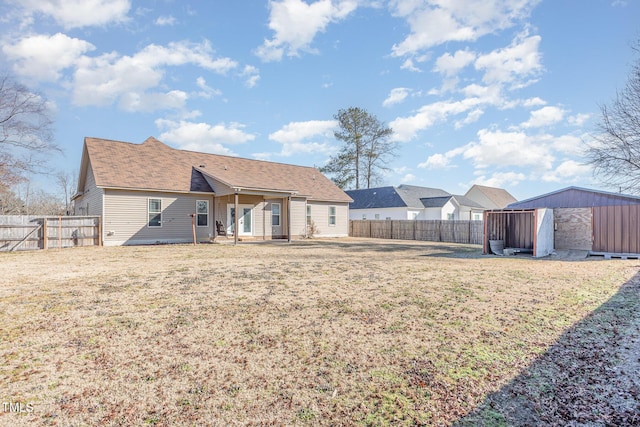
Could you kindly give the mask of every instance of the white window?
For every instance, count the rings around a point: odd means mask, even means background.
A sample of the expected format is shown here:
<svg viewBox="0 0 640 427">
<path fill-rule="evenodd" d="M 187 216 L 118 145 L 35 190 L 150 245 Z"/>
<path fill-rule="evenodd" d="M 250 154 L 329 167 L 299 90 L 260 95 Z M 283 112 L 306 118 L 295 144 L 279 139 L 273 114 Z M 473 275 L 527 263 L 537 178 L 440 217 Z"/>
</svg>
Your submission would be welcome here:
<svg viewBox="0 0 640 427">
<path fill-rule="evenodd" d="M 380 219 L 380 214 L 375 214 L 375 219 L 378 220 Z"/>
<path fill-rule="evenodd" d="M 367 219 L 367 215 L 366 214 L 362 214 L 362 220 L 366 220 Z"/>
<path fill-rule="evenodd" d="M 474 213 L 473 216 L 473 220 L 482 220 L 482 214 L 478 213 Z"/>
<path fill-rule="evenodd" d="M 280 221 L 281 211 L 281 207 L 280 203 L 272 203 L 272 210 L 271 208 L 272 214 L 272 226 L 280 226 L 281 222 Z"/>
<path fill-rule="evenodd" d="M 334 206 L 329 206 L 329 213 L 328 222 L 329 226 L 335 226 L 336 224 L 336 207 Z"/>
<path fill-rule="evenodd" d="M 454 213 L 447 213 L 447 220 L 454 220 Z"/>
<path fill-rule="evenodd" d="M 390 217 L 386 217 L 386 220 L 390 220 L 393 218 Z"/>
<path fill-rule="evenodd" d="M 196 214 L 197 216 L 196 221 L 196 225 L 202 227 L 208 227 L 209 209 L 209 201 L 205 200 L 196 200 Z"/>
<path fill-rule="evenodd" d="M 311 206 L 307 204 L 306 209 L 306 220 L 307 226 L 310 226 L 312 222 L 311 210 Z"/>
<path fill-rule="evenodd" d="M 412 215 L 412 219 L 415 220 L 416 220 L 419 214 L 418 212 L 413 212 Z"/>
<path fill-rule="evenodd" d="M 162 219 L 162 206 L 161 199 L 148 199 L 148 227 L 161 227 Z"/>
</svg>

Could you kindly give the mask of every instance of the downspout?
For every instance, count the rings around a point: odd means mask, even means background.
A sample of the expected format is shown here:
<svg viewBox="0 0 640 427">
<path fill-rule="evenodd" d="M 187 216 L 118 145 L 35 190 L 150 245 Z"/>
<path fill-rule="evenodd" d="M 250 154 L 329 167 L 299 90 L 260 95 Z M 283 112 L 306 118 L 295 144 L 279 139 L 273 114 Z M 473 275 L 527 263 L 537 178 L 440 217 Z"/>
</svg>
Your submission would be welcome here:
<svg viewBox="0 0 640 427">
<path fill-rule="evenodd" d="M 291 243 L 291 198 L 290 194 L 287 198 L 287 239 L 288 243 Z M 306 211 L 305 213 L 305 219 L 306 217 Z"/>
<path fill-rule="evenodd" d="M 238 237 L 239 231 L 238 226 L 239 210 L 238 212 L 239 200 L 239 196 L 237 192 L 235 192 L 234 197 L 234 207 L 235 211 L 234 224 L 234 245 L 237 245 L 238 241 Z"/>
</svg>

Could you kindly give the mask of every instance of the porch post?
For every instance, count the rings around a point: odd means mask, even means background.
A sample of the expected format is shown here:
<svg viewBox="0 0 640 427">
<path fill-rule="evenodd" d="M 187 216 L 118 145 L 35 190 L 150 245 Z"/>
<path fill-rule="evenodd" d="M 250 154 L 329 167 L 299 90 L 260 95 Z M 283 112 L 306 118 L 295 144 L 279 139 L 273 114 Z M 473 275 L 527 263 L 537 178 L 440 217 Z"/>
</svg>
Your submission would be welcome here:
<svg viewBox="0 0 640 427">
<path fill-rule="evenodd" d="M 291 241 L 291 197 L 290 194 L 287 198 L 287 235 L 288 237 L 287 240 L 289 244 Z"/>
<path fill-rule="evenodd" d="M 235 210 L 234 227 L 234 245 L 237 245 L 238 241 L 238 224 L 239 210 L 238 212 L 239 198 L 237 191 L 234 196 L 234 206 Z"/>
</svg>

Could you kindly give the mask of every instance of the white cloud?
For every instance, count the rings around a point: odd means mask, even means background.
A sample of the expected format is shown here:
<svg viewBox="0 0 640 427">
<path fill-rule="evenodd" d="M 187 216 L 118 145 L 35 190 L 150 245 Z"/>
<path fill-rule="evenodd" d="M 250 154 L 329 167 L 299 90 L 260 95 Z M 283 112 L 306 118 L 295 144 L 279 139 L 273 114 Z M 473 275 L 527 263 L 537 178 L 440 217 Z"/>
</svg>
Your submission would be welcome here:
<svg viewBox="0 0 640 427">
<path fill-rule="evenodd" d="M 300 51 L 315 52 L 311 45 L 318 32 L 323 32 L 330 23 L 344 19 L 357 8 L 357 0 L 319 0 L 309 4 L 301 0 L 283 0 L 275 1 L 271 0 L 269 4 L 271 9 L 269 23 L 269 28 L 275 33 L 272 39 L 266 40 L 256 51 L 256 55 L 265 61 L 280 61 L 284 55 L 291 56 L 298 56 Z"/>
<path fill-rule="evenodd" d="M 163 131 L 158 139 L 174 144 L 181 149 L 195 151 L 231 155 L 235 154 L 224 145 L 241 144 L 255 139 L 255 135 L 247 133 L 243 130 L 245 126 L 239 123 L 221 123 L 214 125 L 202 122 L 198 123 L 183 121 L 178 122 L 164 119 L 159 119 L 154 122 L 159 130 Z"/>
<path fill-rule="evenodd" d="M 177 90 L 173 90 L 166 93 L 142 93 L 130 92 L 123 94 L 119 102 L 120 108 L 125 111 L 132 112 L 140 111 L 141 112 L 149 112 L 159 110 L 164 110 L 171 109 L 176 110 L 184 108 L 188 96 L 185 92 Z"/>
<path fill-rule="evenodd" d="M 414 65 L 413 59 L 409 58 L 404 61 L 400 68 L 403 69 L 414 72 L 422 72 L 422 70 Z"/>
<path fill-rule="evenodd" d="M 408 173 L 400 179 L 401 184 L 402 183 L 406 183 L 413 182 L 415 181 L 417 177 L 414 175 L 410 173 Z"/>
<path fill-rule="evenodd" d="M 572 125 L 577 126 L 579 127 L 584 125 L 591 117 L 591 115 L 589 114 L 576 114 L 576 115 L 568 117 L 568 123 Z"/>
<path fill-rule="evenodd" d="M 163 77 L 165 67 L 192 64 L 222 74 L 237 66 L 236 62 L 228 58 L 214 58 L 209 43 L 205 42 L 198 44 L 194 44 L 186 42 L 177 42 L 171 43 L 167 46 L 149 45 L 139 52 L 132 56 L 120 56 L 114 52 L 95 57 L 83 57 L 78 60 L 77 68 L 74 79 L 73 102 L 78 105 L 109 105 L 126 95 L 131 97 L 131 93 L 140 95 L 146 91 L 159 85 Z"/>
<path fill-rule="evenodd" d="M 531 112 L 529 120 L 519 125 L 524 128 L 535 128 L 553 125 L 559 122 L 564 118 L 565 111 L 559 107 L 547 106 L 540 109 Z"/>
<path fill-rule="evenodd" d="M 333 136 L 333 132 L 338 123 L 333 120 L 325 121 L 313 120 L 304 122 L 292 122 L 286 125 L 281 129 L 269 135 L 269 139 L 282 144 L 282 149 L 279 156 L 289 156 L 299 153 L 322 153 L 329 154 L 336 150 L 326 141 Z M 318 142 L 314 141 L 308 142 L 304 142 L 310 139 L 319 139 L 326 142 Z"/>
<path fill-rule="evenodd" d="M 540 176 L 540 179 L 547 182 L 560 182 L 565 183 L 583 181 L 591 176 L 592 172 L 591 168 L 584 164 L 579 163 L 574 160 L 566 160 L 553 170 L 546 173 Z"/>
<path fill-rule="evenodd" d="M 401 142 L 409 141 L 415 137 L 419 131 L 423 130 L 445 120 L 450 116 L 463 113 L 471 109 L 484 102 L 479 98 L 468 98 L 461 101 L 456 101 L 450 102 L 446 101 L 429 104 L 422 107 L 413 116 L 396 118 L 390 123 L 390 127 L 394 130 L 393 140 Z"/>
<path fill-rule="evenodd" d="M 223 94 L 220 90 L 209 87 L 206 82 L 206 80 L 201 76 L 196 79 L 196 85 L 202 90 L 198 94 L 200 97 L 208 99 L 212 96 L 219 96 Z"/>
<path fill-rule="evenodd" d="M 390 5 L 393 15 L 407 20 L 410 27 L 411 32 L 401 43 L 393 45 L 392 52 L 394 56 L 411 55 L 428 48 L 451 41 L 470 41 L 475 40 L 484 35 L 502 30 L 513 26 L 517 21 L 527 17 L 539 0 L 487 0 L 480 2 L 476 0 L 460 0 L 452 1 L 430 0 L 421 1 L 413 0 L 391 0 Z"/>
<path fill-rule="evenodd" d="M 488 177 L 483 175 L 475 179 L 472 184 L 476 184 L 481 185 L 500 188 L 517 186 L 521 182 L 527 179 L 526 175 L 522 173 L 514 172 L 497 172 Z"/>
<path fill-rule="evenodd" d="M 59 24 L 68 29 L 85 27 L 90 26 L 102 26 L 110 24 L 123 22 L 127 20 L 127 15 L 131 6 L 130 0 L 21 0 L 19 3 L 28 15 L 32 15 L 39 13 L 50 16 Z"/>
<path fill-rule="evenodd" d="M 533 78 L 542 71 L 541 56 L 539 52 L 540 36 L 520 36 L 513 41 L 511 45 L 505 48 L 495 50 L 487 54 L 480 55 L 475 62 L 475 68 L 484 72 L 483 81 L 487 84 L 500 84 L 511 83 L 514 88 L 521 88 L 531 83 Z"/>
<path fill-rule="evenodd" d="M 400 87 L 401 88 L 395 88 L 391 90 L 387 98 L 383 102 L 383 106 L 389 106 L 403 102 L 409 94 L 409 89 Z"/>
<path fill-rule="evenodd" d="M 535 98 L 530 98 L 523 101 L 522 104 L 525 107 L 534 107 L 546 105 L 545 101 L 538 97 L 533 97 Z"/>
<path fill-rule="evenodd" d="M 246 65 L 242 71 L 241 75 L 246 78 L 245 85 L 250 88 L 255 87 L 260 79 L 259 69 L 253 66 Z"/>
<path fill-rule="evenodd" d="M 551 142 L 551 146 L 555 151 L 569 155 L 582 156 L 585 145 L 582 139 L 578 137 L 571 135 L 561 135 L 563 136 L 555 137 Z"/>
<path fill-rule="evenodd" d="M 483 110 L 478 108 L 472 111 L 462 120 L 456 121 L 454 125 L 455 129 L 459 129 L 469 124 L 477 122 L 481 117 L 484 113 L 484 111 Z"/>
<path fill-rule="evenodd" d="M 445 154 L 441 154 L 437 153 L 428 157 L 426 161 L 419 164 L 418 165 L 419 168 L 434 169 L 446 169 L 450 167 L 450 163 L 453 156 Z"/>
<path fill-rule="evenodd" d="M 470 159 L 478 169 L 491 166 L 500 167 L 518 166 L 523 167 L 527 166 L 545 170 L 551 169 L 554 158 L 545 138 L 541 141 L 539 136 L 530 136 L 522 132 L 491 131 L 485 129 L 478 131 L 478 141 L 465 145 L 462 154 L 465 159 Z"/>
<path fill-rule="evenodd" d="M 45 35 L 38 35 L 28 36 L 11 45 L 4 45 L 2 49 L 8 58 L 15 61 L 14 70 L 18 75 L 44 81 L 55 81 L 60 79 L 62 70 L 75 66 L 80 57 L 85 53 L 94 50 L 95 46 L 88 42 L 76 38 L 72 38 L 62 33 L 58 33 L 51 36 Z"/>
<path fill-rule="evenodd" d="M 168 16 L 161 16 L 156 19 L 155 24 L 159 26 L 170 26 L 175 25 L 177 21 L 175 17 L 174 17 L 170 15 Z"/>
<path fill-rule="evenodd" d="M 439 57 L 436 61 L 434 71 L 438 72 L 447 76 L 451 76 L 459 73 L 462 69 L 471 64 L 472 64 L 476 57 L 476 54 L 467 50 L 459 50 L 453 55 L 446 53 Z"/>
</svg>

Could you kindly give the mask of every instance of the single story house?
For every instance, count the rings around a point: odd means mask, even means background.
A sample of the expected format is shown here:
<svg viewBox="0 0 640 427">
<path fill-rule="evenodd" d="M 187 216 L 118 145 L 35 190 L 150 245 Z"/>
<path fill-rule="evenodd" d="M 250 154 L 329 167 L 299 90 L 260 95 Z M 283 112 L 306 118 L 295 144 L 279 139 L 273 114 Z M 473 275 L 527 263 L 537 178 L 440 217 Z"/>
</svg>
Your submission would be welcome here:
<svg viewBox="0 0 640 427">
<path fill-rule="evenodd" d="M 408 185 L 404 184 L 396 187 L 392 186 L 365 189 L 351 190 L 345 192 L 354 200 L 350 205 L 350 219 L 355 220 L 372 220 L 376 219 L 387 220 L 482 220 L 483 206 L 464 196 L 454 195 L 440 189 Z"/>
<path fill-rule="evenodd" d="M 289 239 L 308 236 L 310 225 L 314 224 L 314 236 L 331 237 L 349 236 L 349 204 L 352 199 L 315 168 L 174 149 L 152 137 L 139 144 L 87 137 L 84 141 L 77 191 L 74 197 L 74 211 L 76 215 L 96 215 L 101 217 L 102 242 L 106 245 L 123 245 L 190 242 L 195 238 L 199 241 L 208 241 L 220 234 L 249 239 Z"/>
<path fill-rule="evenodd" d="M 507 190 L 500 188 L 479 185 L 475 184 L 469 189 L 465 195 L 467 197 L 486 209 L 502 209 L 508 206 L 508 205 L 517 201 Z"/>
</svg>

